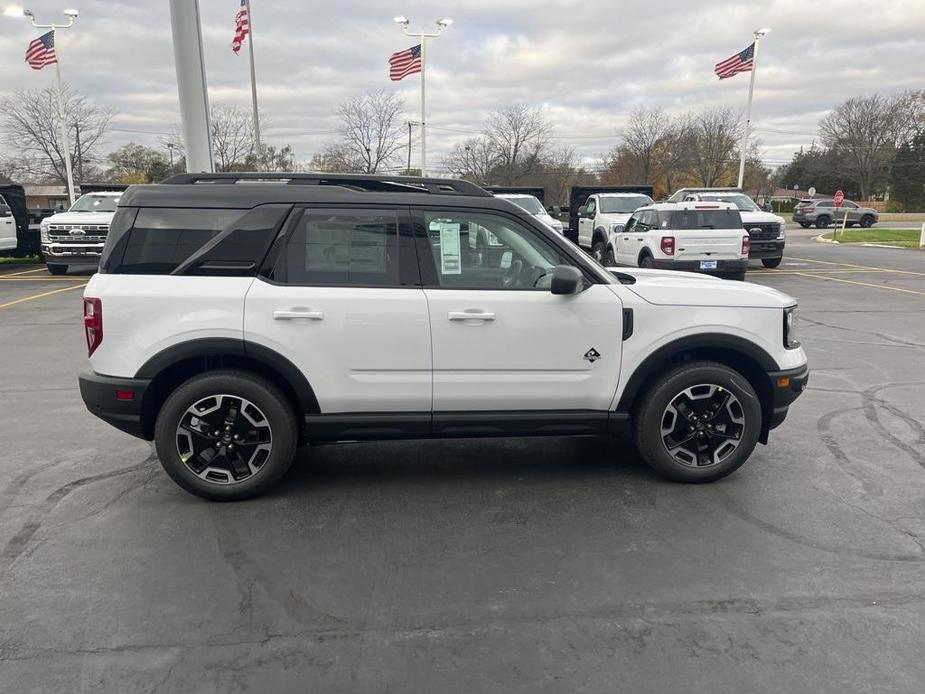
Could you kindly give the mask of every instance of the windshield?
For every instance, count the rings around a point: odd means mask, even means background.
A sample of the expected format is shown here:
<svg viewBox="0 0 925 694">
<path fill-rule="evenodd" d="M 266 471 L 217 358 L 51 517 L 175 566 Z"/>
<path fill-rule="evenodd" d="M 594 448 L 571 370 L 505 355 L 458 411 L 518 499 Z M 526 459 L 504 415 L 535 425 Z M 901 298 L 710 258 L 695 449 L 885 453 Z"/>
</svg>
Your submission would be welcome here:
<svg viewBox="0 0 925 694">
<path fill-rule="evenodd" d="M 740 211 L 761 211 L 757 204 L 744 194 L 726 194 L 722 195 L 702 195 L 700 200 L 709 201 L 726 202 L 735 204 Z"/>
<path fill-rule="evenodd" d="M 115 212 L 117 208 L 118 202 L 121 196 L 105 196 L 88 194 L 83 196 L 75 202 L 73 206 L 68 210 L 71 212 Z"/>
<path fill-rule="evenodd" d="M 639 208 L 653 203 L 653 201 L 648 195 L 633 195 L 631 196 L 603 196 L 599 197 L 599 208 L 600 212 L 605 214 L 612 213 L 619 213 L 630 214 Z"/>
<path fill-rule="evenodd" d="M 545 214 L 545 210 L 539 200 L 534 196 L 524 196 L 522 197 L 508 197 L 504 198 L 517 205 L 532 215 Z"/>
</svg>

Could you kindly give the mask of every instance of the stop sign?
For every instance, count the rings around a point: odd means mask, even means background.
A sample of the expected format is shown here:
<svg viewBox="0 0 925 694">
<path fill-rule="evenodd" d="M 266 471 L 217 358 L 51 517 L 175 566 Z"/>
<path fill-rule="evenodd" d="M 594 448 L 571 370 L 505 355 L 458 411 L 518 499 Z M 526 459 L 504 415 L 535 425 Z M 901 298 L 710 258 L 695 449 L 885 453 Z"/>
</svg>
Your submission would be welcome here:
<svg viewBox="0 0 925 694">
<path fill-rule="evenodd" d="M 844 195 L 843 191 L 839 190 L 835 194 L 833 200 L 835 207 L 841 207 L 844 200 Z"/>
</svg>

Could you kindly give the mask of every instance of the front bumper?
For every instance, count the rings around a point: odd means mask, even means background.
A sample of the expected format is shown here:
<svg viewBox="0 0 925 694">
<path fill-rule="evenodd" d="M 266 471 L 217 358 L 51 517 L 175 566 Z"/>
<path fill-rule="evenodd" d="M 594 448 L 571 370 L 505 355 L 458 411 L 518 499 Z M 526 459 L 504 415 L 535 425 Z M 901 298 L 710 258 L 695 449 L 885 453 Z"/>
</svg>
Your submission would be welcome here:
<svg viewBox="0 0 925 694">
<path fill-rule="evenodd" d="M 771 241 L 752 241 L 748 259 L 779 258 L 783 256 L 785 244 L 785 240 L 775 240 Z"/>
<path fill-rule="evenodd" d="M 88 370 L 79 375 L 79 385 L 82 398 L 88 410 L 93 414 L 121 431 L 146 440 L 151 440 L 151 433 L 145 430 L 143 412 L 144 396 L 150 385 L 151 379 L 136 379 L 104 376 Z M 132 399 L 124 399 L 127 392 L 133 393 Z M 122 391 L 123 398 L 117 398 L 117 391 Z"/>
<path fill-rule="evenodd" d="M 694 271 L 712 274 L 713 273 L 739 272 L 746 271 L 748 267 L 748 259 L 725 260 L 717 260 L 717 267 L 714 269 L 701 269 L 700 260 L 677 260 L 653 259 L 653 267 L 659 269 L 685 271 Z"/>
<path fill-rule="evenodd" d="M 56 260 L 98 260 L 101 256 L 103 248 L 103 244 L 63 244 L 51 242 L 41 244 L 42 253 L 48 258 Z"/>
<path fill-rule="evenodd" d="M 767 430 L 773 429 L 780 425 L 786 418 L 789 407 L 803 392 L 807 386 L 809 378 L 809 370 L 807 364 L 795 369 L 780 371 L 766 372 L 770 382 L 772 395 L 770 413 L 767 423 Z"/>
</svg>

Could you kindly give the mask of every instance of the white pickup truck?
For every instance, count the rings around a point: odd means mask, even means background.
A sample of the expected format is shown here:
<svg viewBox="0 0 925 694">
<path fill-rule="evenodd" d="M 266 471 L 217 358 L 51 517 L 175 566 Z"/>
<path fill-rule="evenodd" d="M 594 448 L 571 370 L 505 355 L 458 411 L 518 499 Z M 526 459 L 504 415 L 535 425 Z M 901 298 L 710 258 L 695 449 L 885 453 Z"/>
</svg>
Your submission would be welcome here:
<svg viewBox="0 0 925 694">
<path fill-rule="evenodd" d="M 66 273 L 70 264 L 98 263 L 114 215 L 122 192 L 117 192 L 96 192 L 83 195 L 69 209 L 42 220 L 40 230 L 42 251 L 46 259 L 47 268 L 50 274 L 59 275 Z"/>
<path fill-rule="evenodd" d="M 599 262 L 606 266 L 613 265 L 615 258 L 614 254 L 616 235 L 622 232 L 625 225 L 634 211 L 639 208 L 653 203 L 652 198 L 645 194 L 612 192 L 591 194 L 578 212 L 578 244 L 590 253 Z"/>
</svg>

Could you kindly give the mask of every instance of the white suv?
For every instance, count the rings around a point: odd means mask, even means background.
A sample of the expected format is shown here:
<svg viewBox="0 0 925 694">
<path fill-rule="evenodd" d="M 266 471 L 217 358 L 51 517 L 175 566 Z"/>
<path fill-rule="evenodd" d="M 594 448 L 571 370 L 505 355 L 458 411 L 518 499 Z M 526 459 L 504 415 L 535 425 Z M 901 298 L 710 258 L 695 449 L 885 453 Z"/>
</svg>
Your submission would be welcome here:
<svg viewBox="0 0 925 694">
<path fill-rule="evenodd" d="M 691 270 L 720 275 L 740 280 L 744 279 L 748 264 L 750 237 L 743 227 L 738 209 L 734 204 L 719 202 L 712 203 L 684 202 L 680 203 L 659 203 L 636 210 L 623 229 L 615 238 L 614 259 L 618 265 L 677 270 Z"/>
<path fill-rule="evenodd" d="M 186 174 L 157 185 L 135 186 L 123 194 L 99 267 L 84 293 L 84 318 L 91 369 L 80 376 L 81 394 L 90 411 L 125 432 L 153 441 L 166 472 L 187 491 L 211 499 L 243 498 L 260 493 L 285 474 L 299 445 L 374 439 L 607 434 L 631 438 L 648 463 L 669 479 L 692 482 L 712 481 L 737 469 L 782 420 L 808 380 L 806 357 L 793 332 L 795 300 L 772 289 L 679 273 L 639 270 L 611 273 L 519 207 L 467 182 L 443 179 L 309 174 Z M 488 247 L 471 241 L 485 233 L 498 242 Z"/>
</svg>

